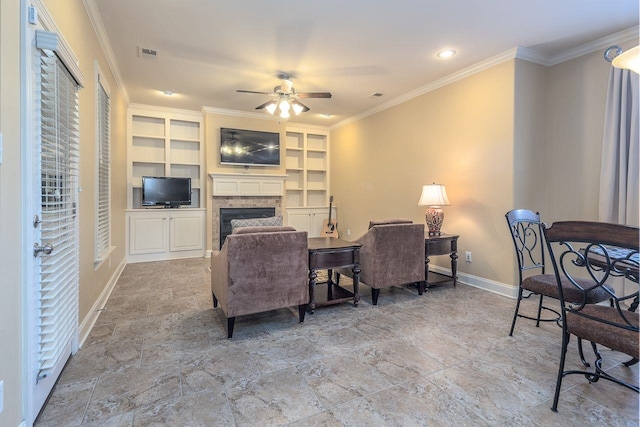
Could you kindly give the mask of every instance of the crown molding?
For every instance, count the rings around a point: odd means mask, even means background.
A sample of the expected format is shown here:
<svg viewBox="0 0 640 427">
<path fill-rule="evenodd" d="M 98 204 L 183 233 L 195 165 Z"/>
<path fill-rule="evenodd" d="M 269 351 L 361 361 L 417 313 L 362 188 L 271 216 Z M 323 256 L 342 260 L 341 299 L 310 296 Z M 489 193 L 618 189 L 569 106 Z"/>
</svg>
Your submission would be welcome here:
<svg viewBox="0 0 640 427">
<path fill-rule="evenodd" d="M 452 74 L 409 92 L 367 111 L 355 116 L 350 117 L 331 126 L 330 129 L 335 130 L 346 125 L 360 120 L 395 106 L 432 91 L 468 77 L 472 75 L 500 64 L 515 58 L 519 48 L 513 48 L 511 49 L 470 66 Z"/>
<path fill-rule="evenodd" d="M 405 102 L 419 96 L 468 77 L 472 75 L 512 59 L 520 59 L 546 66 L 552 66 L 608 47 L 613 44 L 620 43 L 634 39 L 638 40 L 640 26 L 630 28 L 552 56 L 546 55 L 533 49 L 524 47 L 516 47 L 466 68 L 415 90 L 406 93 L 394 99 L 362 113 L 348 118 L 330 126 L 330 130 L 335 130 L 347 125 Z"/>
<path fill-rule="evenodd" d="M 214 114 L 245 118 L 266 120 L 269 121 L 281 121 L 279 117 L 253 112 L 248 112 L 236 110 L 226 109 L 214 107 L 203 106 L 201 110 L 203 114 L 209 113 L 210 114 Z"/>
<path fill-rule="evenodd" d="M 592 42 L 570 49 L 555 55 L 550 56 L 548 59 L 550 67 L 561 63 L 599 50 L 604 49 L 616 44 L 632 40 L 638 41 L 640 27 L 638 26 L 633 27 L 596 40 Z"/>
<path fill-rule="evenodd" d="M 194 118 L 201 118 L 202 116 L 201 112 L 194 110 L 181 109 L 177 108 L 159 106 L 153 105 L 132 103 L 127 106 L 130 110 L 136 109 L 155 112 L 159 114 L 165 113 L 169 112 L 175 115 L 190 116 Z"/>
<path fill-rule="evenodd" d="M 84 6 L 96 34 L 105 56 L 110 70 L 127 107 L 131 104 L 130 98 L 125 84 L 119 69 L 119 66 L 105 29 L 99 12 L 94 0 L 81 0 Z"/>
</svg>

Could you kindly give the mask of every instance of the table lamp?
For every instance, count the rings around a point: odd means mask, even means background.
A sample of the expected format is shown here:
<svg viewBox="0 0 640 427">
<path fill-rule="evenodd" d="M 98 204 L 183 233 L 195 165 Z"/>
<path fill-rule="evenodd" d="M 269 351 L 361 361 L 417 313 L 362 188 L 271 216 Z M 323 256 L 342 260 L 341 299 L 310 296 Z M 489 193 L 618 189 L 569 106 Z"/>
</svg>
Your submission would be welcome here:
<svg viewBox="0 0 640 427">
<path fill-rule="evenodd" d="M 439 207 L 450 205 L 444 185 L 434 184 L 423 186 L 421 195 L 417 205 L 422 206 L 428 206 L 425 216 L 426 222 L 430 236 L 436 236 L 441 234 L 440 230 L 444 219 L 444 211 Z"/>
</svg>

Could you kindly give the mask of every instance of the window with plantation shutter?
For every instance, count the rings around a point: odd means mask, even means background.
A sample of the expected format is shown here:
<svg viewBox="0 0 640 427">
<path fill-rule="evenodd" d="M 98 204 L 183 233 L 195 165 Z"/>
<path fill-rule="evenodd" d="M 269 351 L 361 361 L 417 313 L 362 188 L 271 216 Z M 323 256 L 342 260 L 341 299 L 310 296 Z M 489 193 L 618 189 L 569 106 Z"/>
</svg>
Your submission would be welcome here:
<svg viewBox="0 0 640 427">
<path fill-rule="evenodd" d="M 111 208 L 110 187 L 110 102 L 108 86 L 104 79 L 96 64 L 97 71 L 96 118 L 96 211 L 95 260 L 96 264 L 103 262 L 109 256 L 111 244 L 110 235 L 110 212 Z"/>
</svg>

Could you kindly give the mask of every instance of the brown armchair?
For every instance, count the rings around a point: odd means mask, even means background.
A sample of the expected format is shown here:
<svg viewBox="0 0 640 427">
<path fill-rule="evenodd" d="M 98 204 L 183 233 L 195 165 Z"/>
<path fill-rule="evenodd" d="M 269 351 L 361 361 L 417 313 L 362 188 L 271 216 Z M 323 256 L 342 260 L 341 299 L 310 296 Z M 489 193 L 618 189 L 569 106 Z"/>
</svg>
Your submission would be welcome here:
<svg viewBox="0 0 640 427">
<path fill-rule="evenodd" d="M 214 309 L 219 304 L 227 320 L 227 337 L 232 338 L 235 319 L 238 316 L 262 312 L 291 306 L 298 305 L 300 322 L 304 321 L 306 305 L 309 300 L 308 277 L 308 256 L 307 233 L 287 226 L 272 226 L 268 227 L 244 227 L 235 229 L 226 239 L 220 251 L 213 253 L 211 259 L 211 286 Z"/>
<path fill-rule="evenodd" d="M 425 283 L 425 255 L 424 224 L 413 224 L 411 220 L 399 219 L 375 221 L 370 222 L 368 231 L 356 241 L 362 244 L 360 252 L 360 281 L 372 288 L 372 303 L 376 306 L 381 288 L 402 285 L 410 283 L 417 283 L 419 295 L 423 294 Z M 341 274 L 352 276 L 351 269 L 337 269 L 337 284 Z"/>
</svg>

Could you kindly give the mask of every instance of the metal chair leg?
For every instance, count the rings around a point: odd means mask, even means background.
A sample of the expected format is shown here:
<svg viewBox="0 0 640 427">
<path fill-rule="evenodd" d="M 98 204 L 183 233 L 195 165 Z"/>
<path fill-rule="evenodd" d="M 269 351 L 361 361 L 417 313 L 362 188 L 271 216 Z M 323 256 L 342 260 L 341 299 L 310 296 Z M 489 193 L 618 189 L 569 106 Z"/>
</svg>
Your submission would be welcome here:
<svg viewBox="0 0 640 427">
<path fill-rule="evenodd" d="M 522 299 L 522 295 L 523 291 L 522 288 L 519 288 L 518 296 L 515 310 L 510 330 L 509 335 L 510 336 L 514 335 L 513 334 L 514 329 L 519 310 L 520 304 Z"/>
<path fill-rule="evenodd" d="M 544 295 L 540 294 L 539 299 L 539 303 L 537 315 L 536 327 L 539 327 L 541 317 L 541 313 L 543 304 L 543 296 Z"/>
<path fill-rule="evenodd" d="M 557 412 L 557 409 L 561 387 L 562 380 L 564 376 L 564 368 L 566 357 L 567 349 L 569 341 L 570 336 L 567 332 L 563 331 L 563 337 L 562 344 L 561 357 L 559 366 L 557 379 L 556 386 L 553 403 L 551 409 L 552 411 Z"/>
</svg>

